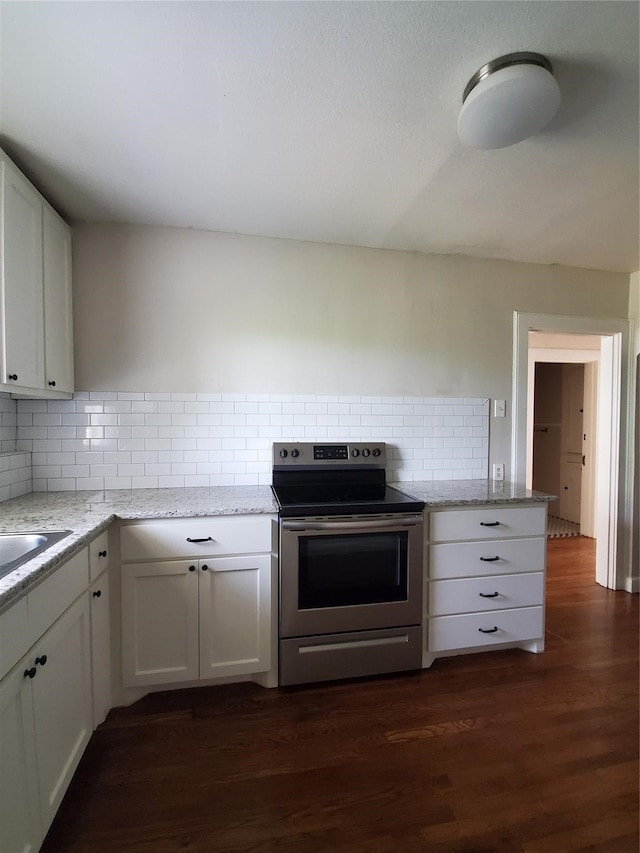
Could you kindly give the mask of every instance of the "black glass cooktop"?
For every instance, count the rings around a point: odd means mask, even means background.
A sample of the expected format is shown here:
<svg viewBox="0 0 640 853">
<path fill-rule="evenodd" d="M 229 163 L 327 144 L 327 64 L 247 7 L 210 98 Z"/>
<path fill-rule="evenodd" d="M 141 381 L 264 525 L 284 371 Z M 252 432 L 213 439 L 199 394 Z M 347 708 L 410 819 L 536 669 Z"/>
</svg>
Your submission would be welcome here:
<svg viewBox="0 0 640 853">
<path fill-rule="evenodd" d="M 342 476 L 343 472 L 331 472 L 324 471 L 320 476 L 310 477 L 295 471 L 296 476 L 279 477 L 274 473 L 273 491 L 280 507 L 280 514 L 284 517 L 325 516 L 384 513 L 421 512 L 424 507 L 424 503 L 406 495 L 392 487 L 386 485 L 383 471 L 381 476 L 376 471 L 366 472 L 367 476 L 356 478 Z"/>
</svg>

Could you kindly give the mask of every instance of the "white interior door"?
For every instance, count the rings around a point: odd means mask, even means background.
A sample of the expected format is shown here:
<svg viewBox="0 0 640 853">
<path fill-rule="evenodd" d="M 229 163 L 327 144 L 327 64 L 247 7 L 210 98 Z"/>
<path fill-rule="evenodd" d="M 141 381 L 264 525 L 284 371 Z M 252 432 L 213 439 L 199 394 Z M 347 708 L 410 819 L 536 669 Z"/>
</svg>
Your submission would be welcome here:
<svg viewBox="0 0 640 853">
<path fill-rule="evenodd" d="M 584 364 L 563 364 L 562 369 L 562 395 L 561 450 L 560 466 L 561 470 L 560 518 L 579 524 L 581 516 L 583 426 Z"/>
</svg>

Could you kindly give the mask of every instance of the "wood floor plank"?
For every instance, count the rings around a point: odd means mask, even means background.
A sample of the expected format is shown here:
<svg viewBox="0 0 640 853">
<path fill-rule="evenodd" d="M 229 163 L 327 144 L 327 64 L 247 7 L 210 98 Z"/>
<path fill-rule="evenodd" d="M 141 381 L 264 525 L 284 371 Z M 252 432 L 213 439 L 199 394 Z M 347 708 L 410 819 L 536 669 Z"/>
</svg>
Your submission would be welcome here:
<svg viewBox="0 0 640 853">
<path fill-rule="evenodd" d="M 94 735 L 41 851 L 46 853 L 354 853 L 638 853 L 638 597 L 601 588 L 594 581 L 594 549 L 592 539 L 551 539 L 548 549 L 546 652 L 536 656 L 516 649 L 438 660 L 430 670 L 406 675 L 269 690 L 248 683 L 149 695 L 130 708 L 113 710 Z"/>
</svg>

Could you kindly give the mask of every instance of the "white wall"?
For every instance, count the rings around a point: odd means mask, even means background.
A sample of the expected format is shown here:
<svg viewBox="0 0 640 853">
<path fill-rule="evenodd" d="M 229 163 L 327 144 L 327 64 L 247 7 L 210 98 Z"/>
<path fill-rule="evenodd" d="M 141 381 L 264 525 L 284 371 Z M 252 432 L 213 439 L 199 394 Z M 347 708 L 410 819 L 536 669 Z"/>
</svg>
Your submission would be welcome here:
<svg viewBox="0 0 640 853">
<path fill-rule="evenodd" d="M 513 310 L 627 318 L 630 279 L 624 274 L 448 256 L 334 246 L 163 228 L 84 224 L 74 229 L 74 293 L 76 364 L 76 387 L 80 390 L 414 395 L 440 397 L 510 398 Z M 491 460 L 508 462 L 510 455 L 510 418 L 491 422 Z"/>
</svg>

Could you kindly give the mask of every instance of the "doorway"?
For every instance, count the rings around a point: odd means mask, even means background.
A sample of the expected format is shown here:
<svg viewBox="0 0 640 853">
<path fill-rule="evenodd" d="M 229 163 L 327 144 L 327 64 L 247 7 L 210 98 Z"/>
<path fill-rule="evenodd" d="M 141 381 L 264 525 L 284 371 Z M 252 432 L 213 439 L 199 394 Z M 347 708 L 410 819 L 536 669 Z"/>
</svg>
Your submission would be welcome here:
<svg viewBox="0 0 640 853">
<path fill-rule="evenodd" d="M 590 318 L 559 315 L 527 314 L 515 311 L 514 316 L 512 455 L 512 475 L 515 481 L 532 485 L 533 427 L 533 393 L 535 382 L 534 365 L 529 356 L 529 333 L 558 334 L 564 336 L 596 336 L 600 345 L 599 378 L 597 393 L 597 440 L 594 454 L 594 521 L 596 544 L 596 582 L 611 589 L 628 588 L 631 582 L 630 561 L 630 540 L 631 482 L 627 464 L 630 454 L 628 425 L 632 416 L 629 410 L 629 323 L 625 320 Z"/>
<path fill-rule="evenodd" d="M 549 504 L 549 535 L 581 535 L 596 539 L 596 483 L 598 383 L 601 343 L 601 336 L 565 335 L 551 333 L 529 332 L 529 374 L 532 385 L 527 416 L 528 453 L 527 484 L 537 490 L 557 495 L 558 499 Z"/>
</svg>

